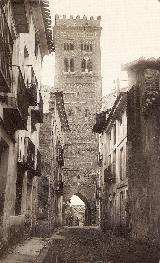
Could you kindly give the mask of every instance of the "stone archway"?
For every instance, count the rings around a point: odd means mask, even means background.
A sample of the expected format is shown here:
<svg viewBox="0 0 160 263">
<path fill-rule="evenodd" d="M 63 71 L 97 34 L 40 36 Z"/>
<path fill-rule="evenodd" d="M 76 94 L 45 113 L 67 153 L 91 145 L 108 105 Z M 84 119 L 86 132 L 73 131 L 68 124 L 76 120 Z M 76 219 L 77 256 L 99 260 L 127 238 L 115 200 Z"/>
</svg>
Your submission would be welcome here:
<svg viewBox="0 0 160 263">
<path fill-rule="evenodd" d="M 91 208 L 89 203 L 86 197 L 84 196 L 80 193 L 76 193 L 73 195 L 77 196 L 84 202 L 85 206 L 85 221 L 84 225 L 86 226 L 91 225 Z"/>
</svg>

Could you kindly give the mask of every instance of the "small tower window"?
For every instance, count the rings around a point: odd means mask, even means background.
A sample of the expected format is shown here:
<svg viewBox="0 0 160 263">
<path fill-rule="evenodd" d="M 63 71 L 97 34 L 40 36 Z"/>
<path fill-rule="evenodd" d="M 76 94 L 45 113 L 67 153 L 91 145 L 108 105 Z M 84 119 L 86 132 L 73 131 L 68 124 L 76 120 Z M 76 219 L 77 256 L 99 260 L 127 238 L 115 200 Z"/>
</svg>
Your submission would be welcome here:
<svg viewBox="0 0 160 263">
<path fill-rule="evenodd" d="M 64 50 L 68 49 L 67 48 L 66 43 L 64 43 Z"/>
<path fill-rule="evenodd" d="M 64 60 L 64 71 L 67 72 L 69 71 L 69 67 L 68 60 L 66 57 Z"/>
<path fill-rule="evenodd" d="M 89 44 L 87 44 L 87 51 L 89 51 Z"/>
<path fill-rule="evenodd" d="M 87 64 L 87 68 L 88 72 L 92 72 L 92 63 L 90 59 L 89 59 Z"/>
<path fill-rule="evenodd" d="M 87 60 L 83 59 L 81 64 L 81 68 L 82 72 L 85 72 L 86 66 L 86 61 Z"/>
<path fill-rule="evenodd" d="M 72 59 L 74 58 L 70 59 L 70 71 L 73 72 L 74 72 L 74 59 Z"/>
<path fill-rule="evenodd" d="M 87 47 L 86 43 L 85 45 L 84 43 L 84 49 L 86 52 Z"/>
<path fill-rule="evenodd" d="M 90 51 L 92 51 L 93 50 L 92 45 L 91 43 L 90 45 Z"/>
</svg>

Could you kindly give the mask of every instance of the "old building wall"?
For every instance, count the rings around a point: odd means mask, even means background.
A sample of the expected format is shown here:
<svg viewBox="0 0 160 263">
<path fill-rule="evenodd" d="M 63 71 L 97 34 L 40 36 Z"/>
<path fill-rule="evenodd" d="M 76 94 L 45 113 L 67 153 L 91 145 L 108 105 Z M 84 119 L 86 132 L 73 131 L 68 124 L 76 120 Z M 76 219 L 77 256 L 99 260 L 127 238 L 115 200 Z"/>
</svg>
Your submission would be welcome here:
<svg viewBox="0 0 160 263">
<path fill-rule="evenodd" d="M 64 92 L 64 101 L 68 120 L 71 132 L 66 135 L 65 142 L 65 158 L 64 177 L 65 182 L 64 195 L 65 201 L 69 200 L 73 194 L 80 193 L 87 198 L 91 205 L 92 209 L 93 221 L 95 221 L 94 215 L 95 209 L 94 190 L 95 178 L 97 171 L 97 164 L 98 142 L 96 136 L 92 132 L 93 125 L 96 111 L 100 106 L 101 90 L 101 68 L 100 45 L 100 34 L 101 30 L 100 23 L 100 18 L 96 19 L 90 19 L 77 17 L 68 19 L 66 17 L 60 18 L 56 15 L 56 23 L 54 28 L 55 40 L 55 88 Z M 66 59 L 69 61 L 74 60 L 73 67 L 66 71 L 65 64 Z M 91 61 L 91 69 L 83 69 L 82 66 L 84 59 L 86 64 Z M 69 49 L 65 48 L 65 45 L 69 45 Z M 71 48 L 70 44 L 74 45 Z"/>
<path fill-rule="evenodd" d="M 129 195 L 132 231 L 133 237 L 143 240 L 150 239 L 158 241 L 159 239 L 159 220 L 160 216 L 159 209 L 159 172 L 160 168 L 159 157 L 159 131 L 160 127 L 159 118 L 159 70 L 152 68 L 146 66 L 145 70 L 137 70 L 136 81 L 136 86 L 132 87 L 129 93 L 128 102 L 129 107 L 128 114 L 128 138 L 129 145 L 128 149 L 129 159 Z"/>
</svg>

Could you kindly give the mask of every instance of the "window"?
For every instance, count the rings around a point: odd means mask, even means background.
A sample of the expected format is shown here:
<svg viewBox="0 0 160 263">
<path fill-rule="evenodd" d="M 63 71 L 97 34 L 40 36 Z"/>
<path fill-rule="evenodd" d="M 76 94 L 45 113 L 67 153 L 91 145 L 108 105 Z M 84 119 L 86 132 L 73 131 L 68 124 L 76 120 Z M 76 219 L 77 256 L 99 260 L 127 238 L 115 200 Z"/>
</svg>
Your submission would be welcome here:
<svg viewBox="0 0 160 263">
<path fill-rule="evenodd" d="M 70 50 L 74 50 L 74 43 L 64 43 L 64 50 L 69 51 Z"/>
<path fill-rule="evenodd" d="M 123 151 L 123 146 L 120 150 L 120 158 L 119 160 L 120 164 L 120 168 L 119 166 L 120 170 L 119 168 L 120 174 L 120 180 L 124 179 L 123 178 L 123 154 L 124 156 Z"/>
<path fill-rule="evenodd" d="M 68 59 L 66 57 L 64 60 L 64 71 L 67 72 L 69 71 L 69 66 Z"/>
<path fill-rule="evenodd" d="M 70 71 L 73 72 L 74 72 L 74 59 L 72 59 L 74 58 L 70 59 Z"/>
<path fill-rule="evenodd" d="M 92 43 L 81 43 L 81 51 L 91 52 L 93 50 L 92 45 Z"/>
<path fill-rule="evenodd" d="M 113 174 L 115 178 L 116 176 L 116 150 L 114 150 L 113 155 Z"/>
<path fill-rule="evenodd" d="M 123 217 L 124 213 L 123 209 L 124 195 L 122 190 L 120 193 L 120 223 L 121 225 L 123 221 Z"/>
<path fill-rule="evenodd" d="M 116 122 L 113 127 L 113 143 L 115 146 L 116 142 Z"/>
<path fill-rule="evenodd" d="M 85 117 L 88 117 L 88 113 L 89 113 L 88 109 L 85 109 Z"/>
<path fill-rule="evenodd" d="M 81 68 L 82 72 L 85 72 L 86 66 L 86 61 L 87 60 L 83 59 L 81 64 Z"/>
<path fill-rule="evenodd" d="M 92 72 L 92 63 L 90 59 L 89 59 L 87 64 L 87 68 L 88 72 Z"/>
</svg>

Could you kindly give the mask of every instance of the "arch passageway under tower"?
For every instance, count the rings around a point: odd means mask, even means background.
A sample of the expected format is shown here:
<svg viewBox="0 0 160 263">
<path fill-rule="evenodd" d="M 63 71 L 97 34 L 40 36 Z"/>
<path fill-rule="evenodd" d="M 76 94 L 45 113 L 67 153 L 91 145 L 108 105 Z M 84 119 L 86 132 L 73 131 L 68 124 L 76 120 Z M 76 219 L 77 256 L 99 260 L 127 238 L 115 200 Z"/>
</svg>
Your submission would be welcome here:
<svg viewBox="0 0 160 263">
<path fill-rule="evenodd" d="M 87 226 L 91 225 L 91 208 L 87 198 L 80 193 L 76 193 L 72 195 L 70 199 L 69 199 L 65 208 L 65 225 L 71 226 L 78 225 L 82 225 Z"/>
</svg>

